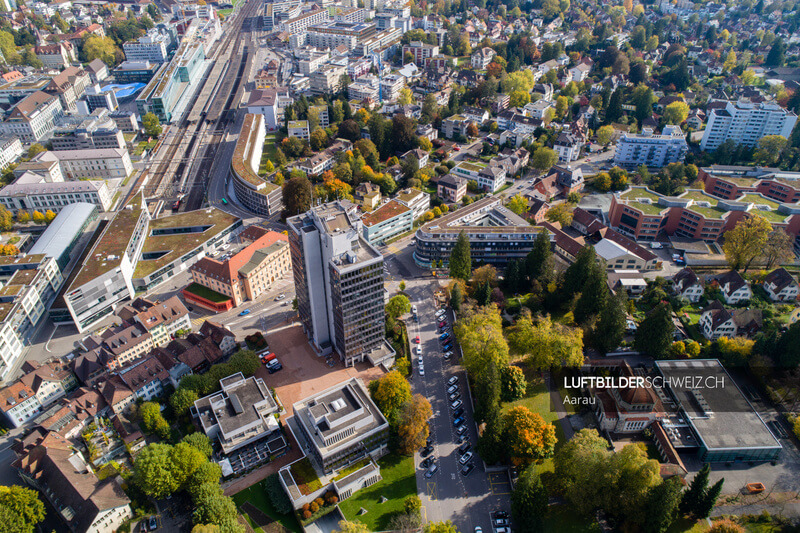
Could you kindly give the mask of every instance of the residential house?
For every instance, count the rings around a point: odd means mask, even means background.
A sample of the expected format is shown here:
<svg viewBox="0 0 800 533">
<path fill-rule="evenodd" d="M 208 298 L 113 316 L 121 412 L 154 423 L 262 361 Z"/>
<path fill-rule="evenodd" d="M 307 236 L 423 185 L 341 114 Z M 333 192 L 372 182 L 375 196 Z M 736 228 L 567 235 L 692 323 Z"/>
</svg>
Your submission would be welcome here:
<svg viewBox="0 0 800 533">
<path fill-rule="evenodd" d="M 673 289 L 678 296 L 687 300 L 692 303 L 698 303 L 704 292 L 703 285 L 698 277 L 691 268 L 687 267 L 675 274 L 672 279 Z"/>
<path fill-rule="evenodd" d="M 486 47 L 482 47 L 473 53 L 471 57 L 471 66 L 473 69 L 477 69 L 481 70 L 485 69 L 493 59 L 496 53 L 493 49 Z"/>
<path fill-rule="evenodd" d="M 582 142 L 570 133 L 561 132 L 554 144 L 553 148 L 558 155 L 560 162 L 570 162 L 575 161 L 579 158 L 582 144 Z"/>
<path fill-rule="evenodd" d="M 798 283 L 790 273 L 785 269 L 781 267 L 769 273 L 764 279 L 762 286 L 773 302 L 793 302 L 797 300 L 798 294 Z"/>
<path fill-rule="evenodd" d="M 732 270 L 725 273 L 711 277 L 707 280 L 719 288 L 726 303 L 732 305 L 747 301 L 752 298 L 752 291 L 749 283 L 736 270 Z"/>
<path fill-rule="evenodd" d="M 437 195 L 443 202 L 456 203 L 461 201 L 467 191 L 467 180 L 461 177 L 455 176 L 452 174 L 448 174 L 439 179 L 437 186 Z"/>
</svg>

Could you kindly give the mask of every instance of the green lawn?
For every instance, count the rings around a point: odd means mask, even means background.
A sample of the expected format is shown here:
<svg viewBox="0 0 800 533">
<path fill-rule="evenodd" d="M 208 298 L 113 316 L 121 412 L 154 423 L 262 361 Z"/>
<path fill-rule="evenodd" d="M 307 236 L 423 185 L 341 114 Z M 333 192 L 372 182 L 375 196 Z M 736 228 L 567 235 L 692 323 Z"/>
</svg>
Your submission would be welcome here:
<svg viewBox="0 0 800 533">
<path fill-rule="evenodd" d="M 284 527 L 290 531 L 301 533 L 302 529 L 293 514 L 282 515 L 275 509 L 261 483 L 259 483 L 240 492 L 233 496 L 234 501 L 239 507 L 248 501 L 267 515 L 278 522 Z"/>
<path fill-rule="evenodd" d="M 365 489 L 360 490 L 339 505 L 342 512 L 348 520 L 357 520 L 363 523 L 372 531 L 386 531 L 389 527 L 389 522 L 393 514 L 403 509 L 403 503 L 406 497 L 416 494 L 416 483 L 413 456 L 388 455 L 378 460 L 383 480 Z M 357 513 L 363 506 L 368 512 L 362 516 Z M 389 499 L 384 503 L 380 503 L 381 495 Z"/>
<path fill-rule="evenodd" d="M 231 299 L 230 297 L 203 286 L 196 283 L 191 283 L 185 290 L 215 303 L 221 303 Z"/>
<path fill-rule="evenodd" d="M 317 474 L 308 458 L 305 458 L 292 464 L 290 468 L 291 473 L 300 490 L 304 494 L 309 494 L 322 488 L 322 484 Z"/>
<path fill-rule="evenodd" d="M 594 523 L 590 523 L 587 519 L 577 514 L 568 505 L 553 505 L 548 508 L 548 514 L 544 521 L 544 531 L 551 531 L 561 533 L 592 533 L 601 531 L 600 527 Z"/>
<path fill-rule="evenodd" d="M 227 17 L 233 10 L 232 8 L 228 8 L 226 9 L 222 9 L 217 11 L 217 13 L 223 17 Z"/>
<path fill-rule="evenodd" d="M 148 152 L 155 147 L 158 141 L 157 139 L 154 139 L 149 142 L 145 141 L 140 142 L 137 146 L 134 151 L 134 155 L 141 155 L 146 149 Z"/>
</svg>

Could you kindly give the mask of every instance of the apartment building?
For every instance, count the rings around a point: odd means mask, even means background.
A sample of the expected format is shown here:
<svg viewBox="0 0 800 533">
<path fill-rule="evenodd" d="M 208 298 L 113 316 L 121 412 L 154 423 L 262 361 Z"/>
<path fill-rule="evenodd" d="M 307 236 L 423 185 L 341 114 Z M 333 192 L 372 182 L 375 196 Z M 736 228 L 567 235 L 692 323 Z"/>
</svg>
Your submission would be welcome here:
<svg viewBox="0 0 800 533">
<path fill-rule="evenodd" d="M 583 144 L 578 138 L 570 133 L 561 132 L 554 144 L 553 148 L 558 155 L 559 161 L 568 163 L 577 160 L 580 154 L 581 148 Z"/>
<path fill-rule="evenodd" d="M 425 60 L 439 55 L 439 47 L 436 45 L 432 45 L 419 41 L 412 41 L 408 44 L 403 46 L 402 51 L 404 58 L 406 53 L 412 54 L 414 63 L 418 65 L 425 65 Z"/>
<path fill-rule="evenodd" d="M 267 130 L 272 131 L 278 128 L 283 122 L 285 109 L 293 104 L 294 100 L 290 95 L 288 88 L 284 87 L 273 87 L 275 88 L 258 89 L 252 90 L 247 108 L 249 113 L 254 114 L 260 114 L 264 116 L 265 126 Z"/>
<path fill-rule="evenodd" d="M 461 161 L 456 166 L 451 169 L 451 173 L 456 176 L 475 181 L 479 187 L 487 192 L 494 193 L 504 186 L 506 182 L 507 172 L 505 168 L 498 164 L 488 164 L 476 161 Z"/>
<path fill-rule="evenodd" d="M 680 126 L 669 125 L 664 127 L 661 134 L 654 134 L 652 128 L 643 128 L 642 133 L 638 134 L 625 133 L 619 140 L 616 146 L 614 164 L 625 168 L 632 169 L 644 165 L 649 168 L 661 168 L 671 163 L 683 162 L 688 151 L 688 145 Z"/>
<path fill-rule="evenodd" d="M 72 111 L 76 110 L 77 102 L 84 94 L 87 89 L 91 84 L 91 76 L 87 71 L 79 67 L 71 66 L 65 68 L 50 80 L 43 90 L 44 92 L 58 97 L 64 111 Z"/>
<path fill-rule="evenodd" d="M 0 169 L 5 169 L 10 164 L 16 161 L 23 154 L 22 144 L 19 138 L 14 135 L 6 135 L 0 138 Z"/>
<path fill-rule="evenodd" d="M 25 142 L 30 143 L 38 142 L 48 136 L 56 126 L 58 120 L 63 117 L 63 109 L 59 98 L 41 91 L 37 91 L 24 98 L 11 110 L 7 117 L 0 125 L 0 133 L 11 135 L 15 135 Z"/>
<path fill-rule="evenodd" d="M 339 92 L 342 87 L 342 79 L 346 72 L 346 67 L 332 64 L 326 64 L 321 67 L 310 75 L 310 89 L 312 94 L 317 95 L 333 94 Z"/>
<path fill-rule="evenodd" d="M 153 28 L 144 35 L 140 37 L 135 41 L 123 43 L 123 49 L 126 61 L 137 62 L 141 62 L 148 61 L 152 63 L 165 63 L 168 59 L 168 47 L 170 46 L 171 38 L 167 33 L 161 33 L 157 28 Z"/>
<path fill-rule="evenodd" d="M 297 120 L 295 121 L 289 121 L 287 127 L 287 135 L 290 137 L 296 137 L 300 139 L 306 140 L 310 139 L 309 125 L 307 120 Z"/>
<path fill-rule="evenodd" d="M 248 300 L 254 300 L 267 291 L 291 270 L 291 259 L 287 237 L 283 235 L 269 230 L 227 259 L 221 260 L 210 257 L 205 257 L 199 260 L 189 269 L 193 282 L 230 298 L 234 307 Z"/>
<path fill-rule="evenodd" d="M 330 59 L 330 54 L 327 52 L 323 52 L 311 50 L 304 50 L 297 54 L 299 58 L 298 64 L 300 73 L 305 76 L 309 76 L 315 72 Z"/>
<path fill-rule="evenodd" d="M 423 216 L 430 208 L 430 194 L 420 190 L 411 188 L 399 190 L 395 197 L 395 200 L 411 209 L 413 219 L 416 220 Z"/>
<path fill-rule="evenodd" d="M 461 115 L 454 115 L 448 118 L 447 118 L 442 121 L 442 131 L 445 137 L 449 139 L 452 139 L 458 135 L 466 137 L 467 133 L 467 128 L 471 121 L 467 118 Z"/>
<path fill-rule="evenodd" d="M 763 281 L 762 286 L 773 302 L 796 302 L 800 289 L 798 283 L 790 273 L 785 269 L 780 267 L 767 274 Z"/>
<path fill-rule="evenodd" d="M 391 102 L 396 101 L 401 91 L 405 86 L 405 77 L 398 74 L 390 74 L 384 76 L 380 79 L 381 97 L 384 102 L 388 101 Z"/>
<path fill-rule="evenodd" d="M 496 53 L 493 49 L 487 47 L 483 47 L 474 52 L 471 56 L 471 66 L 473 69 L 477 69 L 481 70 L 485 69 L 493 59 Z"/>
<path fill-rule="evenodd" d="M 315 349 L 324 355 L 335 351 L 346 366 L 369 359 L 374 365 L 394 356 L 393 351 L 388 352 L 384 339 L 383 256 L 363 238 L 362 222 L 358 219 L 355 205 L 334 202 L 314 207 L 306 213 L 288 218 L 289 238 L 299 314 L 305 331 Z"/>
<path fill-rule="evenodd" d="M 247 113 L 245 117 L 231 163 L 231 175 L 237 199 L 249 210 L 257 214 L 269 216 L 279 212 L 283 206 L 281 188 L 258 175 L 258 171 L 266 133 L 266 129 L 263 115 Z"/>
<path fill-rule="evenodd" d="M 117 314 L 123 321 L 133 324 L 137 324 L 152 337 L 154 346 L 158 347 L 166 344 L 175 338 L 177 332 L 181 331 L 187 334 L 192 328 L 188 310 L 177 296 L 173 296 L 164 301 L 154 301 L 143 298 L 138 298 L 132 302 L 121 307 Z"/>
<path fill-rule="evenodd" d="M 83 202 L 96 205 L 99 210 L 104 212 L 109 210 L 112 206 L 113 197 L 105 180 L 89 180 L 52 182 L 34 173 L 26 173 L 15 182 L 0 189 L 0 205 L 15 212 L 22 209 L 31 211 L 36 210 L 43 212 L 51 210 L 57 213 L 65 207 L 74 203 Z"/>
<path fill-rule="evenodd" d="M 374 246 L 381 246 L 391 239 L 402 234 L 413 230 L 413 211 L 407 206 L 395 199 L 387 202 L 376 209 L 364 215 L 361 220 L 363 229 L 362 237 Z"/>
<path fill-rule="evenodd" d="M 451 174 L 447 174 L 441 178 L 437 183 L 437 196 L 445 202 L 456 203 L 461 202 L 467 191 L 467 184 L 468 180 Z"/>
<path fill-rule="evenodd" d="M 288 33 L 290 35 L 294 35 L 302 33 L 310 27 L 329 20 L 330 16 L 327 10 L 323 9 L 316 9 L 285 21 L 280 24 L 280 31 Z"/>
<path fill-rule="evenodd" d="M 430 268 L 435 264 L 447 265 L 451 251 L 461 231 L 465 233 L 469 240 L 473 261 L 502 265 L 513 259 L 524 259 L 533 248 L 533 243 L 542 227 L 532 226 L 525 220 L 504 207 L 499 197 L 486 197 L 456 211 L 452 211 L 440 218 L 425 224 L 416 231 L 415 263 L 424 268 Z"/>
<path fill-rule="evenodd" d="M 66 41 L 59 43 L 34 47 L 34 53 L 42 62 L 45 68 L 52 69 L 61 69 L 69 66 L 75 59 L 75 53 L 72 43 Z"/>
<path fill-rule="evenodd" d="M 70 150 L 111 149 L 124 150 L 127 154 L 127 146 L 122 132 L 114 121 L 110 118 L 108 109 L 97 109 L 87 118 L 78 123 L 61 126 L 55 129 L 51 141 L 53 150 L 60 151 Z"/>
<path fill-rule="evenodd" d="M 388 452 L 389 425 L 384 416 L 371 399 L 368 392 L 358 378 L 352 378 L 347 381 L 308 397 L 293 405 L 293 419 L 310 451 L 323 470 L 327 474 L 367 457 L 378 458 Z"/>
<path fill-rule="evenodd" d="M 712 108 L 700 146 L 701 150 L 708 151 L 714 151 L 725 141 L 732 140 L 737 144 L 754 147 L 762 137 L 769 135 L 780 135 L 788 139 L 797 121 L 797 114 L 784 109 L 777 104 L 764 102 L 756 104 L 740 101 L 738 102 L 728 102 L 724 109 Z"/>
<path fill-rule="evenodd" d="M 713 165 L 709 167 L 702 167 L 697 177 L 703 181 L 705 191 L 715 196 L 725 199 L 733 200 L 747 193 L 756 193 L 781 203 L 793 204 L 800 201 L 800 172 L 789 172 L 774 168 Z"/>
</svg>

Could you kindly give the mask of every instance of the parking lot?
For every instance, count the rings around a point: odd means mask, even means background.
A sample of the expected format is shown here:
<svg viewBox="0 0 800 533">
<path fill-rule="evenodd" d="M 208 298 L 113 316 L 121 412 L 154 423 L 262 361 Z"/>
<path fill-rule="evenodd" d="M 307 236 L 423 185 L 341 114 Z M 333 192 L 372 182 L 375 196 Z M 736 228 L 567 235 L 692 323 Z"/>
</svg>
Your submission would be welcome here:
<svg viewBox="0 0 800 533">
<path fill-rule="evenodd" d="M 429 457 L 433 457 L 438 468 L 427 478 L 428 469 L 419 466 L 425 458 L 419 452 L 415 454 L 418 493 L 423 503 L 423 517 L 430 521 L 452 520 L 460 531 L 468 532 L 477 527 L 488 533 L 492 531 L 490 513 L 499 510 L 508 512 L 510 508 L 510 485 L 507 475 L 486 473 L 482 460 L 476 455 L 477 431 L 472 415 L 472 407 L 466 374 L 459 363 L 457 353 L 445 360 L 439 338 L 441 334 L 436 321 L 433 294 L 435 283 L 416 286 L 406 291 L 417 311 L 419 321 L 410 323 L 409 336 L 413 343 L 414 350 L 411 381 L 414 392 L 424 395 L 431 402 L 433 413 L 431 424 L 431 451 Z M 448 391 L 451 386 L 447 381 L 457 376 L 458 393 L 463 409 L 463 436 L 470 446 L 469 450 L 459 451 L 459 440 Z M 424 375 L 420 375 L 416 346 L 421 346 Z M 446 330 L 451 331 L 453 315 L 448 310 Z M 474 468 L 465 476 L 461 470 L 470 463 Z M 418 335 L 420 344 L 413 342 Z"/>
</svg>

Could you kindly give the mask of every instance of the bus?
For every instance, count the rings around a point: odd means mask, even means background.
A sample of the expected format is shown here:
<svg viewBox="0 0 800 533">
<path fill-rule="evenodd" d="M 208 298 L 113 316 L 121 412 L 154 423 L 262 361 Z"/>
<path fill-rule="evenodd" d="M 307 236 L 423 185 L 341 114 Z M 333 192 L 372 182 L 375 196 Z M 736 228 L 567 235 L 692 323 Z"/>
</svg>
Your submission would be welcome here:
<svg viewBox="0 0 800 533">
<path fill-rule="evenodd" d="M 223 197 L 222 199 L 222 203 L 225 205 L 229 204 L 228 203 L 227 199 Z"/>
</svg>

